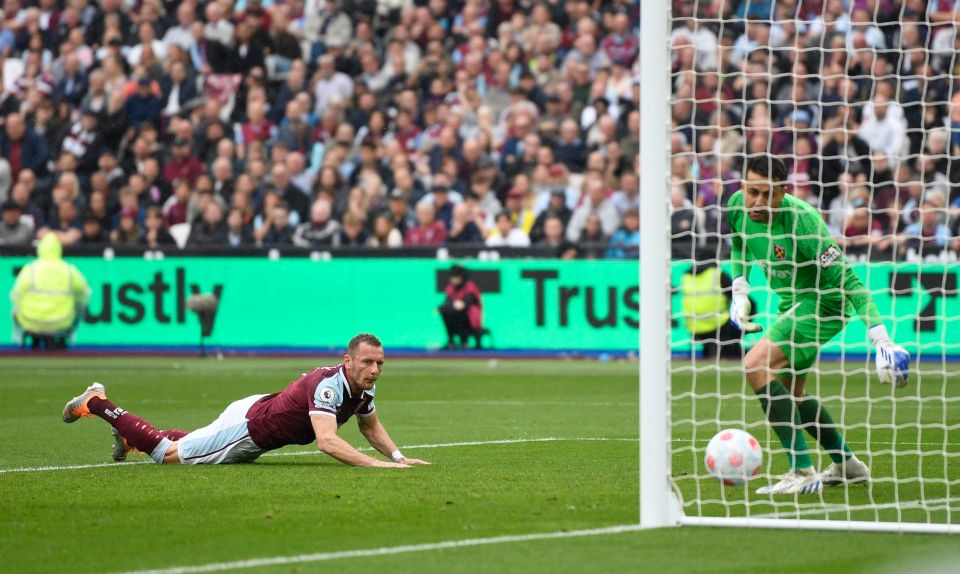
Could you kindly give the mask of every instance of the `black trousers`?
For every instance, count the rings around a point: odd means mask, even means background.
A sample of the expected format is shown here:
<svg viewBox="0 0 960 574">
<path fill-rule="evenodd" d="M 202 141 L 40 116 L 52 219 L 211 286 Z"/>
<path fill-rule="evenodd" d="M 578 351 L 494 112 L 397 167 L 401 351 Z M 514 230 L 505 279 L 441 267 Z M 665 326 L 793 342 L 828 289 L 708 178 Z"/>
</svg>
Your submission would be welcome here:
<svg viewBox="0 0 960 574">
<path fill-rule="evenodd" d="M 475 335 L 470 325 L 466 307 L 462 310 L 456 310 L 449 306 L 445 305 L 440 307 L 440 312 L 444 322 L 445 327 L 447 331 L 449 344 L 457 344 L 455 338 L 459 337 L 459 344 L 464 347 L 467 346 L 469 337 Z"/>
<path fill-rule="evenodd" d="M 738 359 L 742 358 L 742 352 L 740 342 L 740 331 L 729 321 L 717 329 L 718 330 L 693 335 L 694 342 L 701 344 L 703 349 L 702 358 L 707 359 L 718 357 L 726 359 Z"/>
</svg>

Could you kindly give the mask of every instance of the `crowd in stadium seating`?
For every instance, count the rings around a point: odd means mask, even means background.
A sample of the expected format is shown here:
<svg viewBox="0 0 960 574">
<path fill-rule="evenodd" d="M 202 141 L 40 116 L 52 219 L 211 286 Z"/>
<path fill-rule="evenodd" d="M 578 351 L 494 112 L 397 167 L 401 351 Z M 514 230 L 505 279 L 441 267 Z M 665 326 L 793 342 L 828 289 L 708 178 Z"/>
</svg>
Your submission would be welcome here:
<svg viewBox="0 0 960 574">
<path fill-rule="evenodd" d="M 544 246 L 564 256 L 635 257 L 638 249 L 639 49 L 639 1 L 626 0 L 538 2 L 511 0 L 3 0 L 0 20 L 3 91 L 0 95 L 0 245 L 28 244 L 52 232 L 67 246 L 102 245 L 241 247 L 301 246 L 310 248 L 469 245 Z"/>
<path fill-rule="evenodd" d="M 853 0 L 705 1 L 674 2 L 675 26 L 671 35 L 673 80 L 672 194 L 675 254 L 689 256 L 692 250 L 710 243 L 725 226 L 717 210 L 736 189 L 744 155 L 770 152 L 788 162 L 788 191 L 819 207 L 832 233 L 851 255 L 900 259 L 912 255 L 943 257 L 960 250 L 960 112 L 959 3 L 941 0 Z"/>
</svg>

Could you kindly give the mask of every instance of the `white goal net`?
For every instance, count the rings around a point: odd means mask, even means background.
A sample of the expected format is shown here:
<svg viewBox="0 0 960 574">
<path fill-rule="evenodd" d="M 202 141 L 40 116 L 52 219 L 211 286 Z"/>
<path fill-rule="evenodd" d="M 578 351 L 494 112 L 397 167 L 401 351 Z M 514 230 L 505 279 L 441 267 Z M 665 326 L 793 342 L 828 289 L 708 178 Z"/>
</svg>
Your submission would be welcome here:
<svg viewBox="0 0 960 574">
<path fill-rule="evenodd" d="M 665 39 L 668 49 L 669 147 L 668 175 L 661 170 L 669 224 L 670 341 L 668 441 L 669 486 L 679 501 L 673 519 L 692 524 L 763 525 L 960 532 L 960 179 L 960 7 L 954 1 L 828 0 L 701 0 L 673 2 Z M 703 461 L 706 444 L 719 430 L 744 429 L 760 440 L 764 458 L 758 474 L 744 486 L 725 486 L 711 476 Z M 851 452 L 871 470 L 868 483 L 843 482 L 809 494 L 758 494 L 756 489 L 777 483 L 791 468 L 824 471 L 834 462 L 848 461 Z M 893 341 L 911 354 L 909 385 L 902 388 L 880 384 L 867 322 L 871 307 Z M 764 199 L 740 193 L 750 158 L 763 158 L 772 196 L 785 187 L 783 203 L 768 213 L 764 237 L 744 206 Z M 729 318 L 732 282 L 745 273 L 754 322 L 764 329 L 742 337 Z M 755 375 L 770 379 L 761 390 L 746 376 L 745 355 L 760 345 L 772 362 L 779 351 L 791 367 Z M 658 73 L 645 52 L 662 36 L 643 20 L 644 98 Z M 644 130 L 659 130 L 660 124 L 642 115 Z M 641 275 L 661 271 L 642 258 Z M 851 295 L 859 288 L 847 269 L 857 278 L 870 299 Z M 803 383 L 807 397 L 797 400 L 790 393 Z M 785 171 L 779 175 L 770 157 L 781 161 Z M 641 410 L 641 434 L 650 432 Z M 651 214 L 644 212 L 645 243 Z"/>
</svg>

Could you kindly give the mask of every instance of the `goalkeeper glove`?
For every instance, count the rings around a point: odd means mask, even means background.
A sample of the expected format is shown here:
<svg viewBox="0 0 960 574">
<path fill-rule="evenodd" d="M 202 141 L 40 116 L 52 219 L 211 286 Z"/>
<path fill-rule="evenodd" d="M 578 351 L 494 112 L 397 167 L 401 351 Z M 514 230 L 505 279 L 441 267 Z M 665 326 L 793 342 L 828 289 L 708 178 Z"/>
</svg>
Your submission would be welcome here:
<svg viewBox="0 0 960 574">
<path fill-rule="evenodd" d="M 732 285 L 732 301 L 730 311 L 730 318 L 734 325 L 740 330 L 745 333 L 754 333 L 763 330 L 760 325 L 753 323 L 749 320 L 752 306 L 749 297 L 749 284 L 743 276 L 735 278 Z"/>
<path fill-rule="evenodd" d="M 891 340 L 884 325 L 880 324 L 869 329 L 869 334 L 876 350 L 876 365 L 878 376 L 882 384 L 892 384 L 897 388 L 901 388 L 907 385 L 909 377 L 910 355 L 903 347 L 894 344 Z"/>
</svg>

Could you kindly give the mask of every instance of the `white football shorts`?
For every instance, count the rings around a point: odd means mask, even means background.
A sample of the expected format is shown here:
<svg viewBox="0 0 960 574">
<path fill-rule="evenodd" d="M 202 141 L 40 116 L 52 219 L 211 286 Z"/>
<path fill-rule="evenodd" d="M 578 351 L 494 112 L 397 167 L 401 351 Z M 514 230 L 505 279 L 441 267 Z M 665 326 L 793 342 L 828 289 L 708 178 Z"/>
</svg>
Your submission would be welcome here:
<svg viewBox="0 0 960 574">
<path fill-rule="evenodd" d="M 265 452 L 253 442 L 248 432 L 246 414 L 251 406 L 265 395 L 261 394 L 252 396 L 233 402 L 210 424 L 186 435 L 177 442 L 181 464 L 226 464 L 251 462 Z"/>
</svg>

